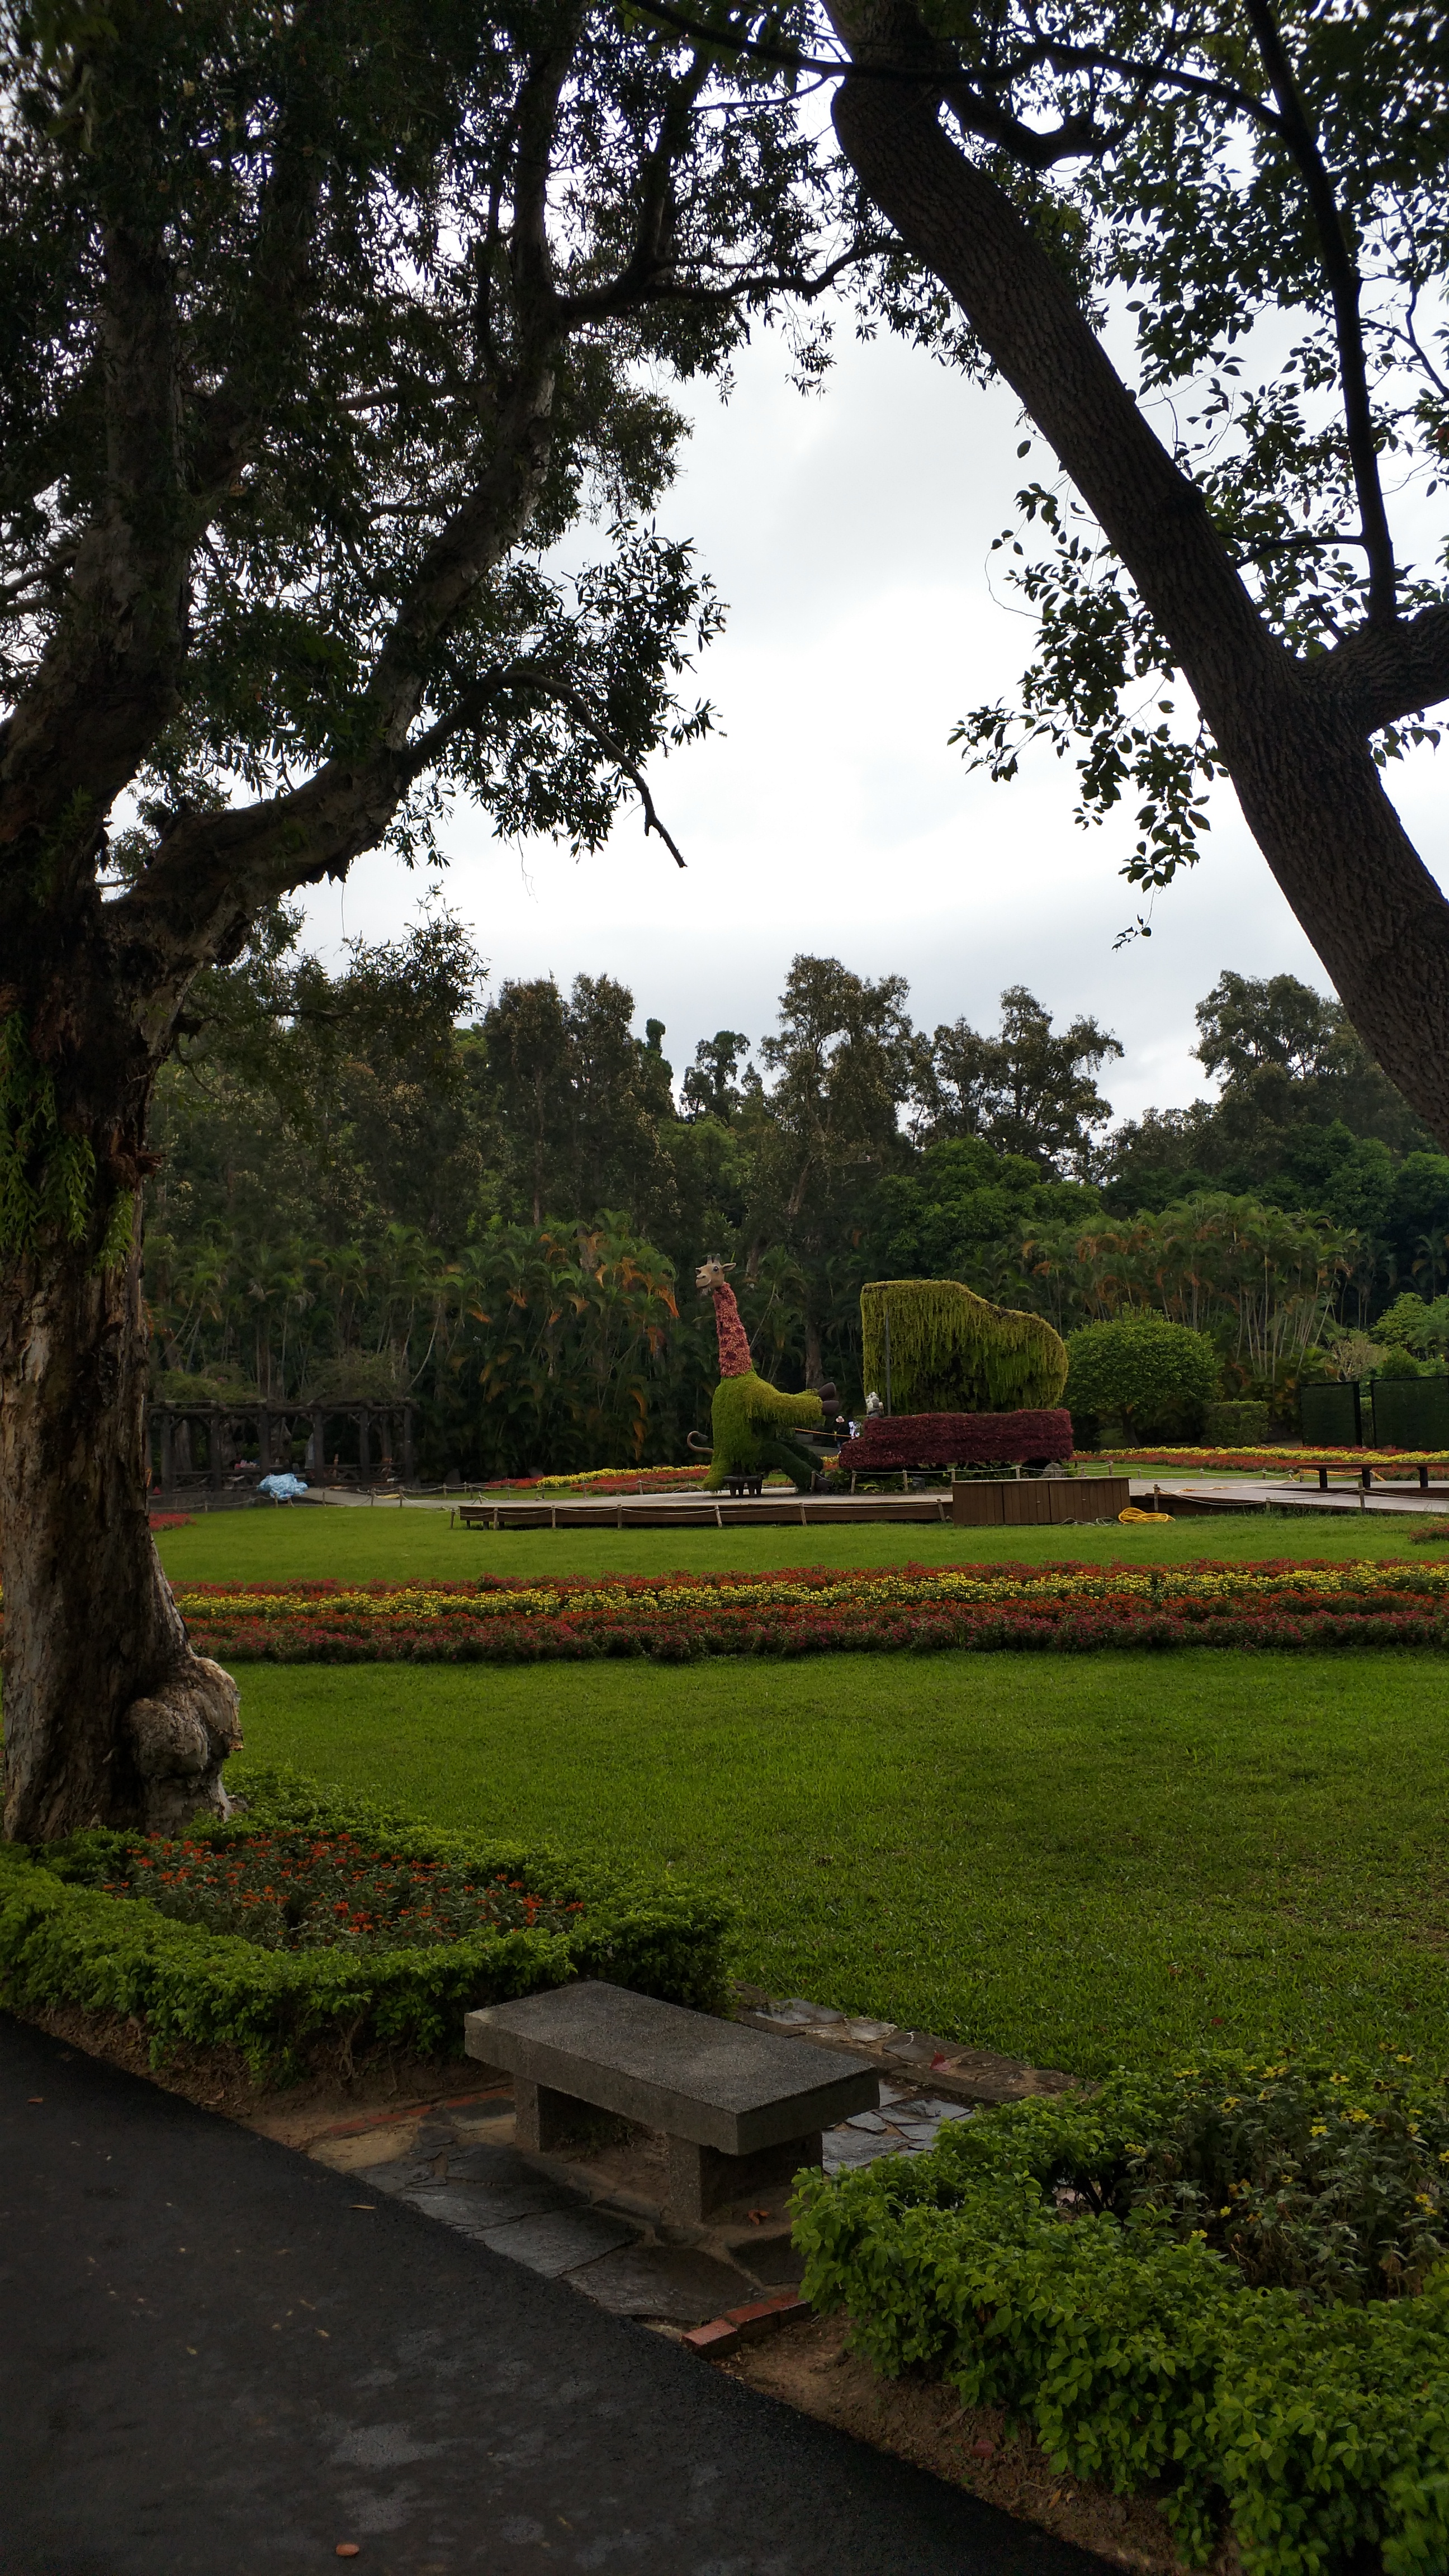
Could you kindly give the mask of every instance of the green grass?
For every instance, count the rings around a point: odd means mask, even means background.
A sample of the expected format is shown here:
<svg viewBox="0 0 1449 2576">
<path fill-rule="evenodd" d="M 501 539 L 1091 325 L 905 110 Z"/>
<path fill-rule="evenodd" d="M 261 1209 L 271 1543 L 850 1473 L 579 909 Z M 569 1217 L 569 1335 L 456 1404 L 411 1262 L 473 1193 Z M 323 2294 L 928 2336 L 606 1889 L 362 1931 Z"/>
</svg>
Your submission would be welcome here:
<svg viewBox="0 0 1449 2576">
<path fill-rule="evenodd" d="M 1443 1660 L 1419 1653 L 1327 1656 L 1182 1652 L 1152 1655 L 855 1657 L 665 1668 L 634 1662 L 540 1667 L 246 1667 L 242 1673 L 248 1752 L 374 1792 L 441 1821 L 550 1837 L 571 1848 L 673 1865 L 733 1894 L 743 1916 L 741 1971 L 767 1985 L 1088 2073 L 1124 2061 L 1181 2060 L 1209 2044 L 1310 2037 L 1349 2050 L 1383 2041 L 1437 2057 L 1444 2045 L 1449 1728 Z M 340 1511 L 305 1542 L 360 1544 Z M 568 1537 L 559 1554 L 600 1563 L 608 1540 Z M 520 1561 L 501 1544 L 466 1561 Z M 735 1536 L 714 1561 L 742 1561 Z"/>
<path fill-rule="evenodd" d="M 637 1663 L 517 1667 L 245 1667 L 241 1674 L 248 1751 L 369 1790 L 441 1821 L 486 1826 L 681 1868 L 734 1895 L 742 1917 L 741 1971 L 764 1984 L 1078 2070 L 1185 2055 L 1211 2043 L 1298 2035 L 1352 2047 L 1387 2037 L 1425 2054 L 1443 2049 L 1449 1926 L 1449 1671 L 1430 1654 L 1298 1655 L 1180 1651 L 1171 1655 L 855 1657 L 665 1668 Z M 1029 1559 L 1353 1558 L 1405 1555 L 1420 1521 L 1235 1517 L 1141 1526 L 982 1533 L 921 1525 L 812 1529 L 463 1533 L 434 1511 L 377 1507 L 217 1514 L 158 1541 L 172 1579 L 423 1577 Z"/>
<path fill-rule="evenodd" d="M 1309 1557 L 1337 1561 L 1412 1554 L 1410 1537 L 1427 1522 L 1354 1513 L 1331 1521 L 1300 1515 L 1229 1515 L 1179 1520 L 1165 1527 L 1109 1525 L 992 1531 L 927 1524 L 857 1524 L 841 1527 L 593 1531 L 461 1530 L 436 1510 L 381 1505 L 260 1509 L 198 1517 L 189 1527 L 159 1534 L 158 1545 L 168 1574 L 177 1581 L 339 1577 L 465 1579 L 483 1573 L 537 1575 L 788 1567 L 1062 1560 L 1172 1563 L 1201 1558 Z"/>
</svg>

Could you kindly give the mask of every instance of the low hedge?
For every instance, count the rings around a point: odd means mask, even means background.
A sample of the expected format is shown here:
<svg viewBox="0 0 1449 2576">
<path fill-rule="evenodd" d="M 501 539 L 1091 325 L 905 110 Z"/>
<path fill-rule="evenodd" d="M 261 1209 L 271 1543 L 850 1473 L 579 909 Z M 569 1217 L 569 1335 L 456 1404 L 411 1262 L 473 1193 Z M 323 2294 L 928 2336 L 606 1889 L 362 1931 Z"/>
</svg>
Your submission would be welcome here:
<svg viewBox="0 0 1449 2576">
<path fill-rule="evenodd" d="M 948 2380 L 966 2405 L 995 2406 L 1032 2425 L 1059 2472 L 1128 2493 L 1152 2484 L 1187 2561 L 1204 2565 L 1228 2529 L 1247 2576 L 1317 2576 L 1370 2565 L 1390 2576 L 1442 2576 L 1449 2559 L 1449 2263 L 1444 2262 L 1449 2126 L 1443 2084 L 1421 2085 L 1401 2060 L 1354 2076 L 1333 2067 L 1215 2065 L 1153 2080 L 1118 2073 L 1094 2096 L 1032 2101 L 946 2128 L 932 2153 L 797 2186 L 796 2244 L 806 2253 L 804 2291 L 818 2308 L 849 2311 L 853 2346 L 889 2377 L 911 2366 Z"/>
<path fill-rule="evenodd" d="M 654 1879 L 577 1864 L 552 1849 L 447 1832 L 288 1772 L 255 1770 L 228 1778 L 247 1810 L 227 1821 L 197 1826 L 196 1836 L 223 1846 L 265 1832 L 354 1833 L 401 1856 L 446 1861 L 491 1877 L 502 1872 L 556 1903 L 581 1902 L 584 1909 L 567 1931 L 492 1929 L 429 1947 L 276 1950 L 167 1916 L 142 1899 L 101 1892 L 135 1837 L 97 1830 L 54 1846 L 0 1846 L 0 2002 L 22 2013 L 62 2005 L 130 2017 L 146 2026 L 154 2064 L 179 2044 L 240 2049 L 255 2076 L 294 2073 L 310 2043 L 335 2043 L 345 2065 L 356 2049 L 391 2043 L 422 2055 L 459 2055 L 466 2010 L 595 1976 L 698 2009 L 716 2008 L 726 1992 L 728 1909 L 717 1900 Z"/>
<path fill-rule="evenodd" d="M 1271 1425 L 1270 1407 L 1265 1401 L 1241 1399 L 1216 1401 L 1205 1405 L 1203 1416 L 1203 1437 L 1206 1444 L 1223 1448 L 1263 1444 L 1268 1441 Z"/>
</svg>

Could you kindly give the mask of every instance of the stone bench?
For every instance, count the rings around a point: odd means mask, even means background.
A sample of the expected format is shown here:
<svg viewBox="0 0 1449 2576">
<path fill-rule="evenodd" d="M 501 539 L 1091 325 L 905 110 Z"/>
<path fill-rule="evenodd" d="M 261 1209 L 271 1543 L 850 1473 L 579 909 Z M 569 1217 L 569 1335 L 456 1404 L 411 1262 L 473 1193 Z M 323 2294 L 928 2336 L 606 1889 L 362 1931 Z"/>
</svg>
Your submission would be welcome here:
<svg viewBox="0 0 1449 2576">
<path fill-rule="evenodd" d="M 879 2076 L 867 2061 L 665 2003 L 601 1982 L 583 1981 L 558 1990 L 471 2012 L 464 2018 L 467 2054 L 508 2071 L 514 2078 L 517 2146 L 544 2153 L 560 2145 L 586 2105 L 663 2133 L 668 2149 L 668 2203 L 674 2216 L 697 2223 L 724 2202 L 781 2188 L 803 2164 L 821 2163 L 822 2132 L 859 2111 L 878 2107 Z"/>
</svg>

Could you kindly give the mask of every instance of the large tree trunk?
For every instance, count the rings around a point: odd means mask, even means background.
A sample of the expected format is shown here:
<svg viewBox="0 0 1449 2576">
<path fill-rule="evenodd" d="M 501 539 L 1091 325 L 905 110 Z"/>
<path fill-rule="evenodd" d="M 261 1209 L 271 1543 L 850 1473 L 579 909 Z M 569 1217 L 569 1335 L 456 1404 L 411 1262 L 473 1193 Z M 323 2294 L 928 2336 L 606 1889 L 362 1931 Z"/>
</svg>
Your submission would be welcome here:
<svg viewBox="0 0 1449 2576">
<path fill-rule="evenodd" d="M 39 1253 L 0 1259 L 0 1572 L 4 1599 L 5 1833 L 38 1842 L 98 1823 L 175 1833 L 199 1811 L 226 1812 L 220 1764 L 240 1743 L 237 1685 L 216 1663 L 193 1654 L 149 1533 L 143 1448 L 147 1350 L 137 1258 L 97 1274 L 93 1246 L 50 1247 Z"/>
</svg>

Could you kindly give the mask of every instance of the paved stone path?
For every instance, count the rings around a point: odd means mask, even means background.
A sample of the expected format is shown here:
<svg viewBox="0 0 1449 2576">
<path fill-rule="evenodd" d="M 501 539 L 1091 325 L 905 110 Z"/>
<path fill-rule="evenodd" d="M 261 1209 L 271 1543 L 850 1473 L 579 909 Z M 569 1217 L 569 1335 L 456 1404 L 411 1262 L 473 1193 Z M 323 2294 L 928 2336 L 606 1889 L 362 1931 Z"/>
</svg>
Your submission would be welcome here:
<svg viewBox="0 0 1449 2576">
<path fill-rule="evenodd" d="M 931 2478 L 767 2400 L 687 2353 L 453 2228 L 427 2224 L 403 2193 L 379 2192 L 0 2017 L 0 2571 L 7 2576 L 252 2576 L 335 2564 L 338 2543 L 354 2544 L 360 2576 L 524 2576 L 551 2568 L 613 2576 L 1091 2576 L 1101 2563 Z M 516 2211 L 496 2225 L 578 2212 Z"/>
<path fill-rule="evenodd" d="M 511 2103 L 502 2098 L 436 2107 L 422 2119 L 402 2154 L 368 2164 L 366 2137 L 350 2145 L 345 2168 L 359 2198 L 397 2200 L 546 2278 L 558 2279 L 617 2314 L 684 2327 L 698 2325 L 749 2299 L 797 2282 L 801 2270 L 780 2200 L 752 2223 L 747 2212 L 690 2229 L 671 2223 L 661 2200 L 647 2197 L 647 2176 L 621 2189 L 617 2169 L 515 2151 Z M 932 2144 L 941 2118 L 972 2117 L 957 2104 L 908 2096 L 885 2084 L 880 2112 L 861 2112 L 825 2134 L 824 2159 L 827 2172 L 859 2168 L 886 2154 L 922 2152 Z"/>
</svg>

